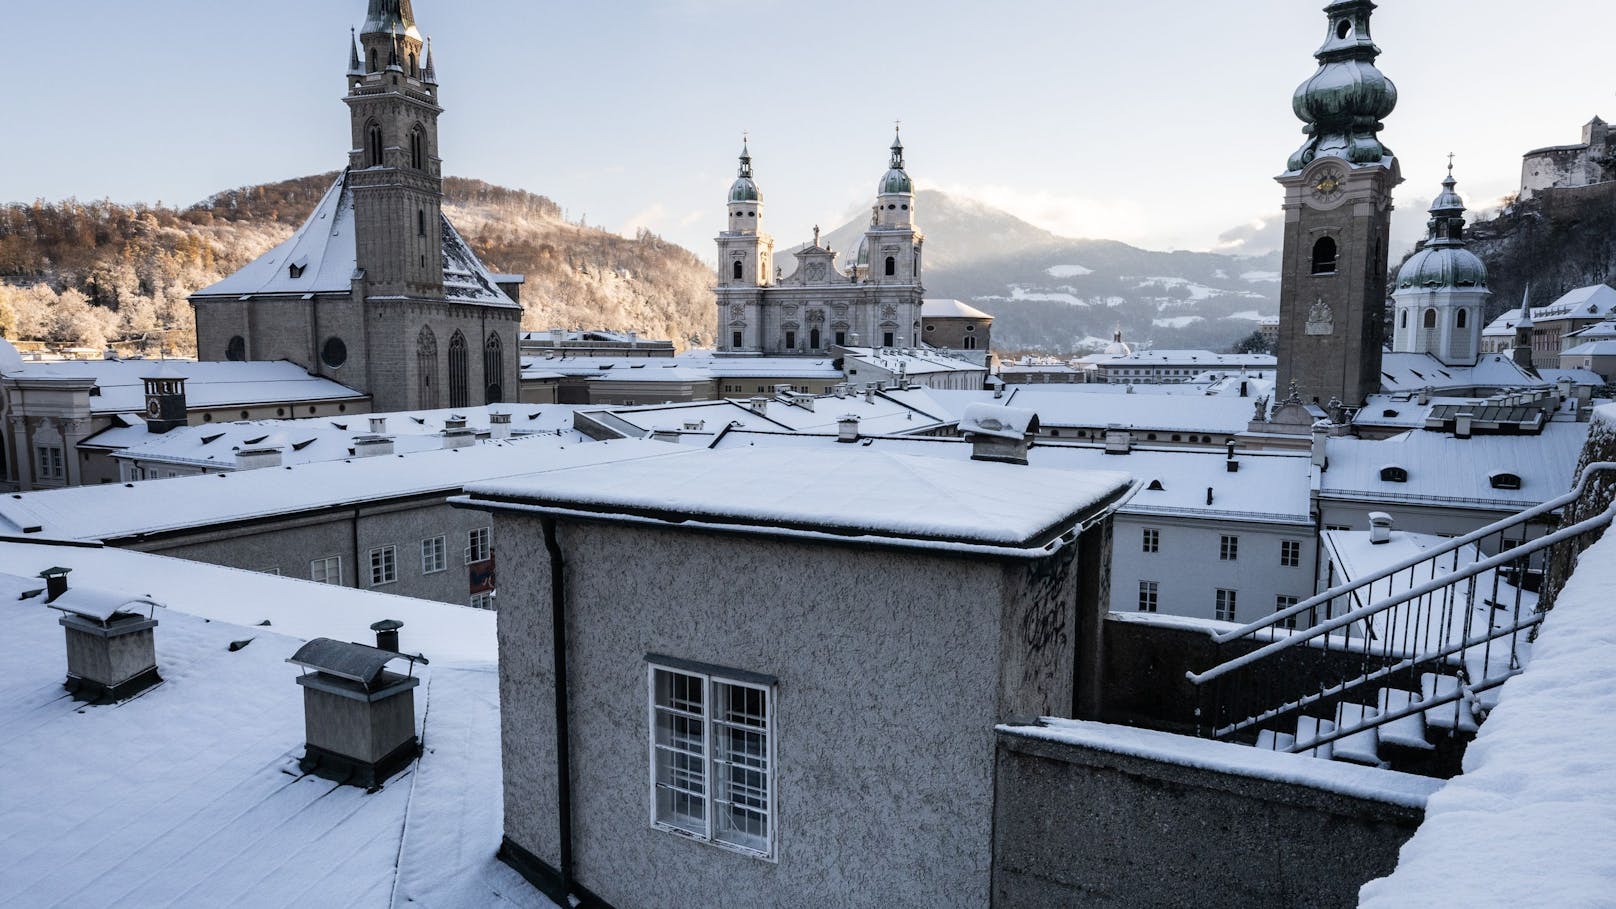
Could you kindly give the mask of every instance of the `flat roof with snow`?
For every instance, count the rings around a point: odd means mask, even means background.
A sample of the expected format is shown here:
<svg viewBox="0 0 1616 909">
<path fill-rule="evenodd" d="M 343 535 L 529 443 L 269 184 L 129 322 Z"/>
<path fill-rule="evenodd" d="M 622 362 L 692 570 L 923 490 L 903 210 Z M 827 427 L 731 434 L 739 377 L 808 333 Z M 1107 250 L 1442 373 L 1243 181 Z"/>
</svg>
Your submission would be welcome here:
<svg viewBox="0 0 1616 909">
<path fill-rule="evenodd" d="M 853 445 L 824 450 L 747 449 L 716 451 L 688 448 L 678 455 L 599 467 L 564 469 L 470 486 L 464 504 L 495 508 L 506 502 L 605 518 L 699 524 L 752 532 L 800 532 L 869 541 L 975 546 L 1029 555 L 1054 546 L 1081 521 L 1122 496 L 1131 483 L 1130 475 L 1118 471 L 1058 472 L 1002 463 L 949 461 L 890 454 Z M 781 476 L 836 477 L 834 484 L 781 484 Z"/>
</svg>

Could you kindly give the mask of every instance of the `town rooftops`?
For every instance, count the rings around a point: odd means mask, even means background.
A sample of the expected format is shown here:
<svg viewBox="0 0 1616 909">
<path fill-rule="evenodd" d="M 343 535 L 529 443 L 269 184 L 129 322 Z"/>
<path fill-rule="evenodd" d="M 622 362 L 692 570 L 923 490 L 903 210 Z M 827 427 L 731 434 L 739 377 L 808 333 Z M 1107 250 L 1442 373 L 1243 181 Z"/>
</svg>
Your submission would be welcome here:
<svg viewBox="0 0 1616 909">
<path fill-rule="evenodd" d="M 650 456 L 679 450 L 664 443 L 634 440 L 576 444 L 548 435 L 453 449 L 126 483 L 85 486 L 0 496 L 0 533 L 79 541 L 122 541 L 290 514 L 356 506 L 375 500 L 452 494 L 468 483 L 526 473 L 549 465 L 568 466 Z"/>
<path fill-rule="evenodd" d="M 1503 354 L 1483 354 L 1475 366 L 1449 366 L 1427 353 L 1401 352 L 1386 352 L 1382 358 L 1382 390 L 1391 393 L 1429 388 L 1439 392 L 1448 389 L 1538 387 L 1548 384 L 1541 376 L 1527 370 Z"/>
<path fill-rule="evenodd" d="M 1058 472 L 1002 463 L 962 462 L 897 455 L 846 445 L 828 449 L 683 449 L 680 454 L 595 468 L 564 469 L 472 485 L 462 503 L 484 508 L 513 503 L 613 520 L 652 521 L 775 534 L 803 534 L 856 542 L 986 549 L 1002 554 L 1035 555 L 1053 548 L 1082 521 L 1123 496 L 1130 486 L 1130 475 L 1119 471 Z M 790 476 L 835 478 L 833 482 L 801 484 L 780 482 Z"/>
<path fill-rule="evenodd" d="M 1013 406 L 1036 411 L 1045 430 L 1057 427 L 1103 428 L 1113 426 L 1134 431 L 1199 431 L 1231 434 L 1245 431 L 1254 414 L 1256 398 L 1221 395 L 1092 394 L 1027 387 L 1018 389 L 1013 398 Z"/>
<path fill-rule="evenodd" d="M 907 375 L 915 375 L 958 372 L 986 372 L 983 364 L 917 348 L 844 348 L 849 378 L 855 378 L 860 365 L 875 367 L 891 373 L 902 372 Z"/>
<path fill-rule="evenodd" d="M 761 409 L 746 399 L 588 409 L 578 411 L 577 426 L 594 427 L 622 437 L 644 437 L 661 428 L 677 428 L 682 435 L 710 439 L 731 428 L 755 428 L 797 432 L 834 431 L 839 420 L 848 413 L 859 417 L 864 432 L 900 434 L 935 431 L 949 427 L 958 419 L 933 398 L 934 390 L 918 387 L 820 395 L 767 396 Z"/>
<path fill-rule="evenodd" d="M 50 361 L 25 363 L 19 372 L 7 375 L 14 379 L 69 379 L 93 382 L 89 403 L 93 413 L 140 413 L 145 411 L 145 381 L 160 367 L 186 380 L 186 405 L 192 409 L 241 406 L 280 402 L 363 401 L 366 395 L 332 380 L 310 375 L 304 368 L 288 361 L 202 362 L 187 360 L 129 360 Z"/>
<path fill-rule="evenodd" d="M 926 299 L 922 301 L 922 318 L 938 319 L 943 318 L 959 318 L 983 320 L 992 320 L 993 316 L 967 304 L 955 299 L 940 299 Z"/>
<path fill-rule="evenodd" d="M 228 277 L 192 295 L 201 298 L 222 298 L 266 295 L 299 296 L 314 294 L 351 294 L 358 275 L 353 193 L 345 172 L 339 174 L 308 219 L 293 236 Z M 486 268 L 444 215 L 439 224 L 442 235 L 442 261 L 445 297 L 452 302 L 514 309 L 520 306 L 499 288 L 501 280 Z"/>
</svg>

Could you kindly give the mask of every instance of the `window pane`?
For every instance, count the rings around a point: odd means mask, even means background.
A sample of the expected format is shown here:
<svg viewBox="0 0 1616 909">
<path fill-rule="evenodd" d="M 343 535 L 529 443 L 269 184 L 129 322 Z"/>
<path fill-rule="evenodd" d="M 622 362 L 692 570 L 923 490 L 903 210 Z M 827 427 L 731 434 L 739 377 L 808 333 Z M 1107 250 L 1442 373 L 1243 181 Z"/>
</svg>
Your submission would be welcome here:
<svg viewBox="0 0 1616 909">
<path fill-rule="evenodd" d="M 704 677 L 658 669 L 654 671 L 653 710 L 654 789 L 656 820 L 703 836 L 707 835 L 706 812 L 706 756 L 703 705 Z"/>
<path fill-rule="evenodd" d="M 767 692 L 758 689 L 715 682 L 713 687 L 719 713 L 714 724 L 716 744 L 714 759 L 716 840 L 766 853 L 769 842 L 769 785 L 767 707 Z"/>
</svg>

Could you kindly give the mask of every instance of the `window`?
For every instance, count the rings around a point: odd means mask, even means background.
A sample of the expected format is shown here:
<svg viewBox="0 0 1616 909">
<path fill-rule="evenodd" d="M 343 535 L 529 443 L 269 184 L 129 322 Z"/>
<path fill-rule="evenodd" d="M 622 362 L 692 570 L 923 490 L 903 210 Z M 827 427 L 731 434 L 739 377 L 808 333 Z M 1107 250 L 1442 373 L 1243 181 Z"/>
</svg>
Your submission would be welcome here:
<svg viewBox="0 0 1616 909">
<path fill-rule="evenodd" d="M 424 209 L 418 209 L 417 226 L 417 237 L 426 237 L 426 219 Z"/>
<path fill-rule="evenodd" d="M 228 361 L 238 362 L 245 361 L 246 357 L 246 349 L 244 337 L 238 335 L 231 338 L 227 344 L 226 357 Z"/>
<path fill-rule="evenodd" d="M 739 348 L 743 346 L 743 336 L 741 331 L 732 332 L 732 348 Z"/>
<path fill-rule="evenodd" d="M 733 280 L 739 281 L 743 279 L 743 264 L 741 260 L 736 260 L 733 264 L 732 272 Z"/>
<path fill-rule="evenodd" d="M 795 332 L 791 330 L 787 330 L 785 333 L 785 340 L 784 347 L 789 350 L 796 348 L 796 337 Z"/>
<path fill-rule="evenodd" d="M 818 350 L 821 346 L 821 331 L 817 327 L 810 330 L 809 344 L 809 348 L 813 350 Z"/>
<path fill-rule="evenodd" d="M 1315 275 L 1334 274 L 1337 268 L 1337 257 L 1338 253 L 1336 241 L 1332 237 L 1325 236 L 1316 241 L 1312 250 L 1311 273 Z"/>
<path fill-rule="evenodd" d="M 446 570 L 446 536 L 441 535 L 421 541 L 421 561 L 423 574 L 431 574 Z"/>
<path fill-rule="evenodd" d="M 449 347 L 449 407 L 454 408 L 466 407 L 469 403 L 468 361 L 467 343 L 464 335 L 458 330 L 452 335 Z"/>
<path fill-rule="evenodd" d="M 438 363 L 438 356 L 435 336 L 429 327 L 423 326 L 417 338 L 417 366 L 418 406 L 424 409 L 434 409 L 438 407 L 436 371 Z"/>
<path fill-rule="evenodd" d="M 368 558 L 370 569 L 370 586 L 377 586 L 392 583 L 397 580 L 396 559 L 396 546 L 391 545 L 372 549 L 368 552 Z"/>
<path fill-rule="evenodd" d="M 1380 480 L 1387 482 L 1406 483 L 1408 480 L 1408 474 L 1407 470 L 1398 466 L 1386 466 L 1380 469 Z"/>
<path fill-rule="evenodd" d="M 310 579 L 315 582 L 336 585 L 342 585 L 340 556 L 333 556 L 310 561 Z"/>
<path fill-rule="evenodd" d="M 469 600 L 469 604 L 470 608 L 489 610 L 491 611 L 495 609 L 495 594 L 492 592 L 472 594 Z"/>
<path fill-rule="evenodd" d="M 894 276 L 896 272 L 895 269 L 895 257 L 889 256 L 885 258 L 885 270 L 884 272 L 886 276 Z"/>
<path fill-rule="evenodd" d="M 1145 581 L 1141 580 L 1139 586 L 1138 611 L 1143 612 L 1154 613 L 1158 612 L 1158 604 L 1159 584 L 1155 581 Z"/>
<path fill-rule="evenodd" d="M 1467 310 L 1463 309 L 1459 309 L 1455 315 L 1455 327 L 1461 329 L 1467 328 L 1467 318 L 1468 320 Z"/>
<path fill-rule="evenodd" d="M 49 445 L 41 445 L 36 448 L 38 463 L 38 475 L 41 480 L 66 481 L 64 452 L 61 447 Z"/>
<path fill-rule="evenodd" d="M 890 348 L 894 346 L 894 333 L 890 331 L 883 332 L 883 338 L 882 345 L 885 347 Z"/>
<path fill-rule="evenodd" d="M 1404 309 L 1400 315 L 1400 327 L 1404 328 L 1408 328 L 1408 311 Z"/>
<path fill-rule="evenodd" d="M 422 170 L 426 169 L 425 136 L 424 132 L 420 126 L 416 126 L 411 132 L 410 141 L 411 163 L 412 168 L 416 170 Z"/>
<path fill-rule="evenodd" d="M 1433 309 L 1427 309 L 1424 314 L 1423 319 L 1423 327 L 1427 329 L 1435 329 L 1437 321 L 1436 311 Z"/>
<path fill-rule="evenodd" d="M 503 388 L 502 381 L 504 374 L 502 341 L 497 333 L 490 333 L 485 343 L 484 352 L 485 403 L 491 404 L 503 402 Z"/>
<path fill-rule="evenodd" d="M 1238 536 L 1222 535 L 1220 539 L 1220 560 L 1225 561 L 1233 561 L 1238 559 Z"/>
<path fill-rule="evenodd" d="M 368 72 L 374 72 L 378 71 L 378 58 L 376 48 L 371 48 L 368 53 Z"/>
<path fill-rule="evenodd" d="M 1237 591 L 1229 589 L 1217 589 L 1215 603 L 1215 619 L 1221 621 L 1227 621 L 1231 622 L 1236 620 L 1236 609 Z"/>
<path fill-rule="evenodd" d="M 1160 537 L 1159 529 L 1151 528 L 1145 528 L 1142 532 L 1142 551 L 1145 553 L 1155 553 L 1159 551 Z"/>
<path fill-rule="evenodd" d="M 1299 567 L 1301 558 L 1301 542 L 1286 540 L 1281 542 L 1280 562 L 1282 567 Z"/>
<path fill-rule="evenodd" d="M 1299 601 L 1298 597 L 1286 595 L 1277 595 L 1275 612 L 1281 612 L 1296 605 Z M 1282 627 L 1293 630 L 1297 627 L 1296 616 L 1291 616 L 1281 620 L 1277 623 Z"/>
<path fill-rule="evenodd" d="M 465 564 L 471 564 L 488 560 L 491 556 L 491 528 L 484 527 L 468 531 L 465 553 Z"/>
<path fill-rule="evenodd" d="M 328 368 L 337 368 L 342 366 L 346 361 L 347 356 L 346 345 L 340 338 L 334 336 L 326 339 L 321 349 L 321 360 Z"/>
<path fill-rule="evenodd" d="M 373 121 L 367 126 L 366 137 L 366 159 L 367 167 L 376 167 L 383 165 L 383 143 L 381 127 Z"/>
<path fill-rule="evenodd" d="M 772 686 L 707 673 L 678 670 L 652 664 L 649 668 L 651 794 L 651 820 L 654 827 L 760 856 L 770 856 L 773 843 Z"/>
<path fill-rule="evenodd" d="M 1325 525 L 1325 531 L 1348 531 L 1352 530 L 1351 525 Z"/>
</svg>

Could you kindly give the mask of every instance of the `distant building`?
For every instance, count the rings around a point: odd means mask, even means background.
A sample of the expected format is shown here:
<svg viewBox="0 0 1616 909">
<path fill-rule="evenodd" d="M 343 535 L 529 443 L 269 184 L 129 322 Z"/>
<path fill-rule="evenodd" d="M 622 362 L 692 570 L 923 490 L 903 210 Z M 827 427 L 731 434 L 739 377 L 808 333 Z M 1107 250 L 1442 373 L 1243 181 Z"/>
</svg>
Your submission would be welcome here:
<svg viewBox="0 0 1616 909">
<path fill-rule="evenodd" d="M 641 339 L 635 331 L 618 332 L 598 330 L 580 331 L 554 330 L 523 332 L 518 339 L 523 356 L 562 356 L 569 355 L 599 357 L 672 357 L 676 352 L 674 344 L 671 340 Z"/>
<path fill-rule="evenodd" d="M 960 301 L 951 299 L 929 299 L 923 301 L 921 310 L 922 334 L 918 341 L 930 347 L 968 351 L 991 350 L 991 338 L 992 316 Z"/>
<path fill-rule="evenodd" d="M 792 253 L 798 263 L 788 276 L 774 264 L 774 239 L 762 230 L 762 195 L 754 178 L 750 151 L 743 146 L 739 173 L 729 192 L 725 227 L 718 237 L 717 350 L 722 353 L 803 356 L 822 356 L 833 346 L 918 347 L 922 330 L 922 235 L 915 225 L 914 185 L 906 172 L 902 140 L 894 136 L 888 171 L 880 181 L 870 224 L 853 267 L 845 272 L 836 265 L 836 252 L 821 245 L 817 227 L 812 243 Z"/>
<path fill-rule="evenodd" d="M 1480 357 L 1483 310 L 1491 294 L 1487 287 L 1487 271 L 1481 260 L 1464 246 L 1464 203 L 1456 192 L 1451 167 L 1442 190 L 1430 208 L 1429 234 L 1419 250 L 1403 263 L 1396 278 L 1393 347 L 1394 352 L 1428 354 L 1447 366 L 1474 366 Z"/>
<path fill-rule="evenodd" d="M 1583 126 L 1581 142 L 1573 145 L 1544 147 L 1527 152 L 1523 157 L 1519 199 L 1524 203 L 1546 189 L 1583 187 L 1616 180 L 1616 142 L 1609 125 L 1597 116 Z"/>
<path fill-rule="evenodd" d="M 439 86 L 430 47 L 425 46 L 408 2 L 370 0 L 366 24 L 352 48 L 347 74 L 351 129 L 349 164 L 293 237 L 227 278 L 192 295 L 199 357 L 208 361 L 287 360 L 372 396 L 378 409 L 390 411 L 470 406 L 516 399 L 518 381 L 519 278 L 491 273 L 441 211 L 442 171 L 438 136 Z"/>
<path fill-rule="evenodd" d="M 1277 367 L 1277 358 L 1268 354 L 1223 354 L 1202 350 L 1165 350 L 1134 351 L 1124 355 L 1092 355 L 1080 361 L 1093 366 L 1094 381 L 1117 384 L 1149 384 L 1190 382 L 1210 371 L 1231 373 L 1243 370 L 1272 373 Z"/>
</svg>

